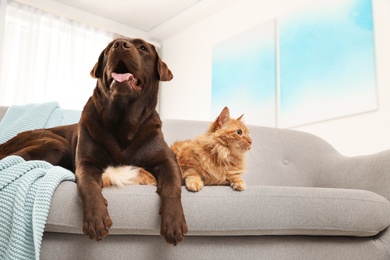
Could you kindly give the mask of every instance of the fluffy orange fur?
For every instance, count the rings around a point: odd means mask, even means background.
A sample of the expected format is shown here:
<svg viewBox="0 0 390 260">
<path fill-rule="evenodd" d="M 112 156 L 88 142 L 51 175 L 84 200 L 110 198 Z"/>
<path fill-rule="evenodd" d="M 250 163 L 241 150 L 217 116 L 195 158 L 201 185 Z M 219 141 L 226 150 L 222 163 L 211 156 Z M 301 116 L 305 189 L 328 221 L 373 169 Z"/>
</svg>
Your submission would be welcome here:
<svg viewBox="0 0 390 260">
<path fill-rule="evenodd" d="M 241 191 L 245 189 L 246 185 L 241 176 L 245 169 L 245 157 L 246 153 L 251 147 L 252 141 L 249 135 L 248 129 L 242 121 L 242 116 L 237 119 L 230 118 L 229 108 L 225 107 L 221 113 L 204 134 L 199 136 L 192 140 L 180 141 L 174 143 L 171 148 L 175 155 L 182 172 L 182 178 L 188 190 L 196 192 L 202 189 L 204 185 L 230 185 L 234 190 Z M 111 186 L 122 186 L 138 184 L 151 185 L 156 185 L 156 180 L 152 174 L 141 168 L 130 166 L 123 166 L 119 167 L 108 167 L 103 174 L 102 178 L 104 187 Z"/>
<path fill-rule="evenodd" d="M 145 170 L 139 167 L 129 166 L 121 166 L 117 167 L 108 167 L 104 172 L 102 176 L 103 187 L 114 186 L 124 187 L 124 186 L 137 184 L 144 185 L 157 185 L 156 180 L 152 174 Z"/>
<path fill-rule="evenodd" d="M 252 142 L 247 128 L 241 120 L 242 116 L 237 119 L 230 118 L 229 108 L 225 107 L 217 118 L 210 126 L 206 133 L 197 137 L 193 140 L 189 140 L 176 142 L 170 148 L 175 154 L 182 171 L 183 180 L 188 190 L 196 192 L 202 189 L 204 185 L 231 185 L 233 189 L 239 191 L 244 190 L 246 186 L 244 180 L 240 177 L 245 168 L 245 154 L 251 147 Z"/>
</svg>

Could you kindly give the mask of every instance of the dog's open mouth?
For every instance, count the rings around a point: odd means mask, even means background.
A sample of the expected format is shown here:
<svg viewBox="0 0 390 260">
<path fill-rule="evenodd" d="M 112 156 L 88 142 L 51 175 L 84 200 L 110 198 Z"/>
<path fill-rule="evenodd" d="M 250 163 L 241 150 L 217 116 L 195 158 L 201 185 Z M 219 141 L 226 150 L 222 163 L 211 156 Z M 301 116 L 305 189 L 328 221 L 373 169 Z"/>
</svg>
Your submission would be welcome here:
<svg viewBox="0 0 390 260">
<path fill-rule="evenodd" d="M 136 78 L 135 78 L 133 74 L 129 72 L 125 65 L 121 62 L 117 67 L 115 71 L 111 73 L 111 78 L 110 89 L 111 91 L 114 86 L 118 86 L 120 88 L 125 87 L 129 87 L 138 93 L 142 92 L 142 86 L 140 81 Z"/>
</svg>

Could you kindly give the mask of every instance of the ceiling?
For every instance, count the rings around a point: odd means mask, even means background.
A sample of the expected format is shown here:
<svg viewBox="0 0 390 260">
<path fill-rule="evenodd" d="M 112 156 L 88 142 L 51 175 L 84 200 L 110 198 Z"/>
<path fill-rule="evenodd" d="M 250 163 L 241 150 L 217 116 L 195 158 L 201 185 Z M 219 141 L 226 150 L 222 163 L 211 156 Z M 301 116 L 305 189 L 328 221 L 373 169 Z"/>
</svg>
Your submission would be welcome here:
<svg viewBox="0 0 390 260">
<path fill-rule="evenodd" d="M 202 0 L 142 0 L 144 1 L 136 0 L 88 0 L 51 0 L 56 1 L 101 16 L 146 32 L 150 31 L 165 22 L 166 22 L 185 10 L 190 8 Z"/>
<path fill-rule="evenodd" d="M 135 36 L 160 41 L 167 37 L 184 29 L 218 12 L 232 4 L 244 0 L 108 0 L 14 0 L 24 4 L 29 5 L 43 10 L 101 28 L 109 31 L 127 36 Z"/>
</svg>

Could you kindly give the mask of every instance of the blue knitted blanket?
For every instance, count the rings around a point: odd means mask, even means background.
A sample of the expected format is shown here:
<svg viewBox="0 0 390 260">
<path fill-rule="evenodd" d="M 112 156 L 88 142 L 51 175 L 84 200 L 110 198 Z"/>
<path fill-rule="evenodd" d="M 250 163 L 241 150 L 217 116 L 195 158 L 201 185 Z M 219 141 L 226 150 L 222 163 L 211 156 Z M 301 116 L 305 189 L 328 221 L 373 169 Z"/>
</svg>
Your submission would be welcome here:
<svg viewBox="0 0 390 260">
<path fill-rule="evenodd" d="M 61 167 L 52 165 L 43 161 L 26 161 L 17 156 L 9 156 L 0 161 L 0 259 L 39 259 L 41 243 L 44 229 L 48 214 L 53 193 L 58 185 L 63 181 L 75 181 L 75 177 L 73 173 Z M 56 102 L 43 104 L 11 107 L 0 124 L 0 143 L 4 142 L 15 135 L 19 132 L 33 129 L 56 126 L 57 125 L 74 123 L 78 121 L 81 112 L 73 111 L 61 110 Z"/>
<path fill-rule="evenodd" d="M 0 214 L 1 218 L 0 229 L 0 259 L 39 259 L 40 249 L 43 233 L 49 210 L 52 196 L 57 186 L 64 180 L 75 181 L 75 177 L 73 173 L 61 167 L 52 165 L 43 161 L 24 161 L 21 157 L 15 156 L 9 156 L 0 161 Z"/>
<path fill-rule="evenodd" d="M 76 123 L 80 120 L 81 111 L 61 109 L 57 102 L 47 102 L 49 103 L 35 104 L 30 104 L 22 106 L 11 106 L 0 123 L 0 143 L 2 143 L 13 137 L 18 133 L 29 130 L 34 130 L 34 129 L 55 127 L 56 126 Z"/>
</svg>

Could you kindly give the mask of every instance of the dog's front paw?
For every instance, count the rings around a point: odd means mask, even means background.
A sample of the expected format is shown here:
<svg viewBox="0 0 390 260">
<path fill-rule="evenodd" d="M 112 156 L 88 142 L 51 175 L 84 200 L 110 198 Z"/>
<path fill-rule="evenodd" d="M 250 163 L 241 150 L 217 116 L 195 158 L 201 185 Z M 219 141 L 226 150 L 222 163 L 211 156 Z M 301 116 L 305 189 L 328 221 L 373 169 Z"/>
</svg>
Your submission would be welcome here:
<svg viewBox="0 0 390 260">
<path fill-rule="evenodd" d="M 100 241 L 109 234 L 109 230 L 112 225 L 112 221 L 109 216 L 107 209 L 107 207 L 104 203 L 103 205 L 93 207 L 88 207 L 84 209 L 83 232 L 84 234 L 88 235 L 90 239 Z"/>
<path fill-rule="evenodd" d="M 161 206 L 160 210 L 161 218 L 161 227 L 160 234 L 165 238 L 166 242 L 171 244 L 176 245 L 184 240 L 184 236 L 188 231 L 188 229 L 182 208 L 180 199 L 167 199 Z"/>
</svg>

